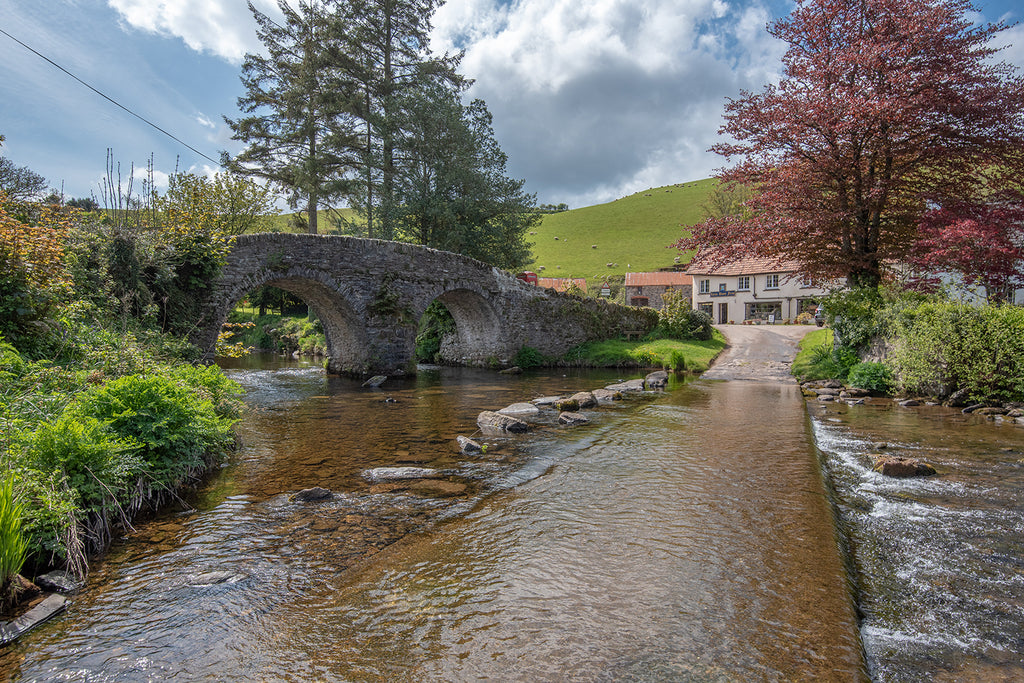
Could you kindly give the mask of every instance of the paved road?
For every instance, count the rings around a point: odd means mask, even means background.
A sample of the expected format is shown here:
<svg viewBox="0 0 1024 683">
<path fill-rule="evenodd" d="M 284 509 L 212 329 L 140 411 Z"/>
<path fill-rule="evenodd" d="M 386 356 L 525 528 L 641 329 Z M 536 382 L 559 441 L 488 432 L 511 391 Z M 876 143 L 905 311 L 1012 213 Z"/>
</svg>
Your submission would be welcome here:
<svg viewBox="0 0 1024 683">
<path fill-rule="evenodd" d="M 790 366 L 798 351 L 798 342 L 808 333 L 818 328 L 811 325 L 717 325 L 718 329 L 724 334 L 729 345 L 709 370 L 701 376 L 706 379 L 737 380 L 778 383 L 796 383 L 790 372 Z"/>
</svg>

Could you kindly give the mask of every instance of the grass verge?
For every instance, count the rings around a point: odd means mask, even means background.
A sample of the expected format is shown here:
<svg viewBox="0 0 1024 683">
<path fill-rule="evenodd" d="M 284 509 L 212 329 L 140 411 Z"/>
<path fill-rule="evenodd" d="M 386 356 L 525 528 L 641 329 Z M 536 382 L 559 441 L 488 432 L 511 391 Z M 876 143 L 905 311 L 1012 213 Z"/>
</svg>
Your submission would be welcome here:
<svg viewBox="0 0 1024 683">
<path fill-rule="evenodd" d="M 586 343 L 571 350 L 562 357 L 561 364 L 575 366 L 609 368 L 616 367 L 657 367 L 699 373 L 706 371 L 713 360 L 726 346 L 725 338 L 715 329 L 713 338 L 707 341 L 660 339 L 635 342 L 620 340 L 611 340 Z"/>
<path fill-rule="evenodd" d="M 791 373 L 800 381 L 826 378 L 829 374 L 829 368 L 823 367 L 823 358 L 828 356 L 825 350 L 831 351 L 833 344 L 833 331 L 828 328 L 821 328 L 807 334 L 799 343 L 799 351 L 791 366 Z"/>
</svg>

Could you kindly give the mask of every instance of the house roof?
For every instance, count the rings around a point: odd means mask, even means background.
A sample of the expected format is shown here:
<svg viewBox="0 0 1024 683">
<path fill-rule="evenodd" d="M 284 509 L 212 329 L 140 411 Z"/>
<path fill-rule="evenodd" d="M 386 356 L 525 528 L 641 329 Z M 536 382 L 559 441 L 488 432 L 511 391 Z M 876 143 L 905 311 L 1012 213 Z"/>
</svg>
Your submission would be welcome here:
<svg viewBox="0 0 1024 683">
<path fill-rule="evenodd" d="M 543 288 L 552 288 L 558 291 L 565 291 L 570 283 L 573 283 L 585 293 L 587 290 L 587 284 L 585 278 L 549 278 L 539 277 L 536 285 Z"/>
<path fill-rule="evenodd" d="M 711 259 L 701 258 L 701 253 L 688 265 L 687 272 L 691 275 L 715 275 L 726 276 L 749 275 L 776 273 L 790 273 L 799 270 L 799 264 L 794 261 L 780 261 L 776 259 L 754 257 L 742 258 L 716 266 Z"/>
<path fill-rule="evenodd" d="M 692 277 L 685 273 L 673 271 L 661 271 L 659 272 L 639 272 L 635 273 L 629 272 L 625 273 L 625 286 L 671 286 L 692 285 Z"/>
</svg>

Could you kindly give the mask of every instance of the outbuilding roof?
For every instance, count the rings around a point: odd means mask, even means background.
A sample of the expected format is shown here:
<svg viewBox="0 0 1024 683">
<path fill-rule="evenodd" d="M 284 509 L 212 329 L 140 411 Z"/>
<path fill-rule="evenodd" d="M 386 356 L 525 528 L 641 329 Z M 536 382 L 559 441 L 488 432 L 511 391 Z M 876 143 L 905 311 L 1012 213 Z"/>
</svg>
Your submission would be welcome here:
<svg viewBox="0 0 1024 683">
<path fill-rule="evenodd" d="M 537 287 L 548 288 L 552 288 L 558 291 L 565 291 L 570 283 L 574 283 L 583 292 L 587 292 L 587 284 L 585 278 L 549 278 L 539 277 L 537 283 Z"/>
<path fill-rule="evenodd" d="M 660 271 L 656 272 L 626 272 L 624 286 L 640 287 L 645 286 L 684 286 L 688 285 L 692 286 L 692 277 L 688 274 L 676 271 Z"/>
</svg>

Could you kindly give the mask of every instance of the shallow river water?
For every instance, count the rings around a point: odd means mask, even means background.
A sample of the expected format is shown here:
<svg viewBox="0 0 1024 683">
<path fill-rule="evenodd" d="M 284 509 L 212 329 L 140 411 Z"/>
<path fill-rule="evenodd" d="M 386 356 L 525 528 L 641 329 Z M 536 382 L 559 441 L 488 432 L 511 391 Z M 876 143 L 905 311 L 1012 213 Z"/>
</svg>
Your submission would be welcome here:
<svg viewBox="0 0 1024 683">
<path fill-rule="evenodd" d="M 460 455 L 454 436 L 474 433 L 477 412 L 536 397 L 605 386 L 621 377 L 608 372 L 507 376 L 469 369 L 423 368 L 414 380 L 392 381 L 376 392 L 310 367 L 286 364 L 229 370 L 246 388 L 249 411 L 239 429 L 245 445 L 184 510 L 141 523 L 94 568 L 87 588 L 64 614 L 0 654 L 0 670 L 21 681 L 274 680 L 297 681 L 811 681 L 920 680 L 950 670 L 1011 674 L 1020 648 L 1020 494 L 1005 501 L 957 475 L 914 484 L 883 483 L 859 464 L 864 443 L 885 439 L 908 449 L 937 424 L 870 407 L 807 409 L 795 385 L 695 381 L 585 412 L 593 421 L 584 427 L 558 427 L 551 412 L 529 435 L 512 438 L 479 437 L 489 445 L 482 457 Z M 916 577 L 950 549 L 872 540 L 872 532 L 926 535 L 903 524 L 902 504 L 935 507 L 981 494 L 992 511 L 1009 506 L 1006 522 L 976 533 L 992 561 L 978 566 L 987 594 L 935 614 L 919 601 L 936 580 Z M 361 475 L 367 468 L 398 465 L 440 468 L 443 480 L 374 485 Z M 966 608 L 999 603 L 990 620 L 950 637 L 929 632 L 928 619 L 948 620 Z M 986 466 L 1020 476 L 991 425 L 971 425 L 973 438 L 991 442 Z M 334 499 L 321 503 L 292 503 L 288 495 L 316 484 L 335 491 Z M 848 573 L 848 563 L 867 573 L 893 571 L 913 586 L 907 590 Z M 858 524 L 868 532 L 853 541 L 855 561 L 845 562 L 846 535 L 836 535 L 835 510 L 846 531 Z M 841 482 L 832 495 L 822 486 L 821 464 Z M 945 580 L 950 591 L 978 592 L 949 573 Z M 854 602 L 858 595 L 867 618 L 859 625 Z M 1005 430 L 1020 443 L 1022 430 Z M 899 416 L 891 426 L 878 416 Z"/>
</svg>

